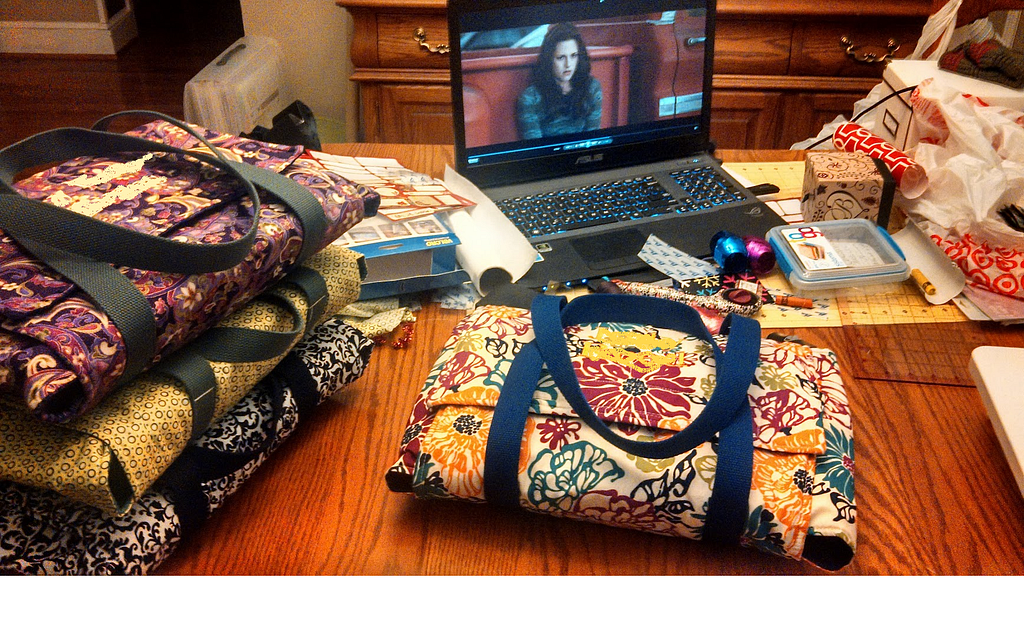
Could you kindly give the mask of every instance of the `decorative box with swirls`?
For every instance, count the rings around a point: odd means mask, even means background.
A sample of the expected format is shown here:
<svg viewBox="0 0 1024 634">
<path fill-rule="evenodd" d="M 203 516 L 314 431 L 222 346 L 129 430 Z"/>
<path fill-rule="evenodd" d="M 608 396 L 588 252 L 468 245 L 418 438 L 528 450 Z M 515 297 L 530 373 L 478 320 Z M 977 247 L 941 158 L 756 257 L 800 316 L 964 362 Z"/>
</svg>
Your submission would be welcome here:
<svg viewBox="0 0 1024 634">
<path fill-rule="evenodd" d="M 884 162 L 862 153 L 854 152 L 825 151 L 808 153 L 805 160 L 805 173 L 801 203 L 801 212 L 805 222 L 862 218 L 871 220 L 883 228 L 890 229 L 892 204 L 895 190 L 895 182 Z"/>
</svg>

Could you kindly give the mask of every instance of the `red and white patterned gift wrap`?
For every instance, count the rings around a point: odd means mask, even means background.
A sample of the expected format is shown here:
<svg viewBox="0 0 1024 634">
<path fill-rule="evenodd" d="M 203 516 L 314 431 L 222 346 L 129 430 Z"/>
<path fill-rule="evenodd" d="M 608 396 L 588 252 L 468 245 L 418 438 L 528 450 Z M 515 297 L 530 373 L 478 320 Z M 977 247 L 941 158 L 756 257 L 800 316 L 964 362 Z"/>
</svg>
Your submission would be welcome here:
<svg viewBox="0 0 1024 634">
<path fill-rule="evenodd" d="M 953 236 L 942 237 L 935 235 L 931 236 L 950 258 L 964 273 L 970 284 L 988 291 L 1024 300 L 1024 251 L 1014 248 L 1002 246 L 994 247 L 970 234 L 957 238 Z"/>
<path fill-rule="evenodd" d="M 900 191 L 905 197 L 912 199 L 921 195 L 927 187 L 928 181 L 925 170 L 904 153 L 858 124 L 844 123 L 833 132 L 833 144 L 839 150 L 847 152 L 860 152 L 883 161 L 887 166 L 895 179 Z"/>
</svg>

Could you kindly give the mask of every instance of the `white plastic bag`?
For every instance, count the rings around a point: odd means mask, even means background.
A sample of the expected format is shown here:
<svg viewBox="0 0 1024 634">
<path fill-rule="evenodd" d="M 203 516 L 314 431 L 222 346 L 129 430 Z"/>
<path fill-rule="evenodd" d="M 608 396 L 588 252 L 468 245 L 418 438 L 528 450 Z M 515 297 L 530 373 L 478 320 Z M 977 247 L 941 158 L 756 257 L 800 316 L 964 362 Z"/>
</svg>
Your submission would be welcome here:
<svg viewBox="0 0 1024 634">
<path fill-rule="evenodd" d="M 861 113 L 877 103 L 890 91 L 884 83 L 879 83 L 863 98 L 854 103 L 852 114 L 852 118 L 848 119 L 842 115 L 838 116 L 832 121 L 824 125 L 822 129 L 817 136 L 793 144 L 790 149 L 794 150 L 817 149 L 833 149 L 831 139 L 834 132 L 843 124 L 854 120 L 860 125 L 868 129 L 873 129 L 875 117 L 879 109 L 873 110 L 862 115 Z"/>
<path fill-rule="evenodd" d="M 1024 112 L 1001 107 L 994 107 L 930 80 L 924 80 L 911 95 L 910 101 L 914 110 L 913 131 L 921 141 L 907 153 L 927 171 L 929 186 L 922 196 L 905 203 L 905 209 L 944 249 L 973 283 L 992 291 L 1024 298 L 1024 235 L 1007 225 L 997 213 L 1009 204 L 1024 205 Z"/>
<path fill-rule="evenodd" d="M 950 0 L 943 7 L 930 16 L 923 28 L 922 34 L 915 49 L 907 59 L 937 60 L 947 51 L 969 41 L 978 42 L 994 38 L 1008 45 L 1002 36 L 997 32 L 987 16 L 981 17 L 958 28 L 956 26 L 959 10 L 964 0 Z"/>
<path fill-rule="evenodd" d="M 987 16 L 957 28 L 956 24 L 959 10 L 963 0 L 950 0 L 943 7 L 929 17 L 925 24 L 915 49 L 906 59 L 938 60 L 942 54 L 951 48 L 968 41 L 980 41 L 995 38 L 1006 43 L 996 31 Z M 883 82 L 875 86 L 866 97 L 855 102 L 850 120 L 841 115 L 828 124 L 814 137 L 793 144 L 790 148 L 795 150 L 817 148 L 827 144 L 823 139 L 829 136 L 842 124 L 848 121 L 855 121 L 869 130 L 874 128 L 874 120 L 877 111 L 871 111 L 864 115 L 859 114 L 876 103 L 890 92 Z"/>
<path fill-rule="evenodd" d="M 930 16 L 923 28 L 922 34 L 915 49 L 907 59 L 914 59 L 937 60 L 948 48 L 956 26 L 957 14 L 963 0 L 951 0 L 939 10 Z"/>
</svg>

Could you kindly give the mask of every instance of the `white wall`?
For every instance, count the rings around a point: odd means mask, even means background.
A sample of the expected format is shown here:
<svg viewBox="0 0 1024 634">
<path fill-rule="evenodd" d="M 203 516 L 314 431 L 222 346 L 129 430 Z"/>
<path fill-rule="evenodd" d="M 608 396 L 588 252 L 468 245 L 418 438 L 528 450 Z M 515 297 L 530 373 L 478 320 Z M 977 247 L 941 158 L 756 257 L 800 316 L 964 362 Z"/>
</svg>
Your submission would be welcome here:
<svg viewBox="0 0 1024 634">
<path fill-rule="evenodd" d="M 316 117 L 321 142 L 355 141 L 358 127 L 355 85 L 348 78 L 353 71 L 349 55 L 352 33 L 352 21 L 347 11 L 330 0 L 241 0 L 245 35 L 267 36 L 274 38 L 281 47 L 286 78 L 295 97 L 310 107 Z"/>
</svg>

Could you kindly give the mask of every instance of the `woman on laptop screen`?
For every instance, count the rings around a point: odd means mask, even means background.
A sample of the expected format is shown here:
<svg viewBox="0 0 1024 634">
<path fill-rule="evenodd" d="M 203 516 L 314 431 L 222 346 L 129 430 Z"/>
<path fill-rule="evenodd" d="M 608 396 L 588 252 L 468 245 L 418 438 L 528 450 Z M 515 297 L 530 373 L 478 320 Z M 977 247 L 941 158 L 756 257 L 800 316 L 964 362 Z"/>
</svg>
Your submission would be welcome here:
<svg viewBox="0 0 1024 634">
<path fill-rule="evenodd" d="M 520 139 L 531 139 L 597 129 L 600 125 L 602 105 L 602 93 L 600 84 L 590 73 L 590 61 L 585 45 L 578 30 L 572 24 L 560 23 L 549 27 L 532 71 L 531 84 L 518 96 L 517 115 Z"/>
</svg>

